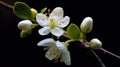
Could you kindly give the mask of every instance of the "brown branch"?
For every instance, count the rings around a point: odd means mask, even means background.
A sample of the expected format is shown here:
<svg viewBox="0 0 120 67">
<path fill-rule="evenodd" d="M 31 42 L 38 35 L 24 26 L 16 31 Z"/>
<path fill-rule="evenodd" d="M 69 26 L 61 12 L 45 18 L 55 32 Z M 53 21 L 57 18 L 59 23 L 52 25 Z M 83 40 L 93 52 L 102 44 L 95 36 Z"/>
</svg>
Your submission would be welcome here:
<svg viewBox="0 0 120 67">
<path fill-rule="evenodd" d="M 119 59 L 120 59 L 120 56 L 117 55 L 105 49 L 101 48 L 99 49 L 105 53 L 107 53 Z M 13 6 L 7 3 L 0 0 L 0 4 L 11 9 L 13 9 Z M 101 64 L 102 67 L 106 67 L 105 66 L 102 62 L 101 60 L 93 50 L 90 50 L 96 57 Z M 89 48 L 87 40 L 86 42 L 79 41 L 83 44 L 84 47 Z M 62 36 L 66 38 L 70 39 L 66 33 L 65 32 Z"/>
<path fill-rule="evenodd" d="M 105 53 L 107 53 L 119 59 L 120 59 L 120 56 L 117 55 L 103 48 L 101 48 L 99 49 Z"/>
<path fill-rule="evenodd" d="M 117 55 L 103 48 L 101 48 L 99 49 L 105 53 L 109 53 L 108 54 L 113 56 L 119 59 L 120 59 L 120 56 Z M 80 41 L 85 48 L 89 48 L 89 47 L 88 43 L 90 42 L 85 41 L 87 42 L 84 42 Z M 62 36 L 66 38 L 70 39 L 66 33 L 65 32 Z"/>
<path fill-rule="evenodd" d="M 11 9 L 13 9 L 13 6 L 9 5 L 9 4 L 4 2 L 0 0 L 0 4 Z"/>
<path fill-rule="evenodd" d="M 94 55 L 98 62 L 101 67 L 107 67 L 105 65 L 99 56 L 90 48 L 89 47 L 88 43 L 90 42 L 85 41 L 87 42 L 81 42 L 81 46 L 82 46 L 89 49 L 89 52 Z"/>
<path fill-rule="evenodd" d="M 66 33 L 65 33 L 61 36 L 68 39 L 70 39 Z"/>
</svg>

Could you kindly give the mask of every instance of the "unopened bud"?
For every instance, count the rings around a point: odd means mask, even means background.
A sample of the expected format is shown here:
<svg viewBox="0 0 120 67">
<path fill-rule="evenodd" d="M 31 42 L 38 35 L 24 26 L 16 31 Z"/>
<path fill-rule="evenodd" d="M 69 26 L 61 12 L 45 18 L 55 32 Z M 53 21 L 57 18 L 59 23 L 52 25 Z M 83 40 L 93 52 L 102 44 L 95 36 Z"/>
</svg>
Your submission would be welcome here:
<svg viewBox="0 0 120 67">
<path fill-rule="evenodd" d="M 82 22 L 80 26 L 81 32 L 86 33 L 84 34 L 91 32 L 91 31 L 93 27 L 93 19 L 90 17 L 86 17 Z"/>
<path fill-rule="evenodd" d="M 102 45 L 101 41 L 96 38 L 95 38 L 91 40 L 89 44 L 89 47 L 93 49 L 97 49 L 96 50 L 101 48 L 102 46 Z"/>
<path fill-rule="evenodd" d="M 22 20 L 24 21 L 20 21 L 18 24 L 18 28 L 25 31 L 30 31 L 32 27 L 31 24 L 32 26 L 32 22 L 29 20 Z"/>
<path fill-rule="evenodd" d="M 36 9 L 32 8 L 31 9 L 33 17 L 34 18 L 35 18 L 38 12 Z"/>
</svg>

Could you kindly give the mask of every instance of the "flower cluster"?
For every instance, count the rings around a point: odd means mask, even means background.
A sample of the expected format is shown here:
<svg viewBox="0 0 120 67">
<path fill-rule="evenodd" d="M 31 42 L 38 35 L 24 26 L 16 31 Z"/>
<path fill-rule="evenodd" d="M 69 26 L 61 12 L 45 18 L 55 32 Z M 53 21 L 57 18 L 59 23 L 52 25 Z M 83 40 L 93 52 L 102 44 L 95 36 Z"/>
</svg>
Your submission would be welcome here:
<svg viewBox="0 0 120 67">
<path fill-rule="evenodd" d="M 57 37 L 57 40 L 51 37 L 52 38 L 46 38 L 37 43 L 37 46 L 42 46 L 46 48 L 47 48 L 48 51 L 46 52 L 45 57 L 50 60 L 54 60 L 53 59 L 57 61 L 63 62 L 67 65 L 71 65 L 71 58 L 70 53 L 68 48 L 69 44 L 70 43 L 76 41 L 82 42 L 82 44 L 88 48 L 94 49 L 96 50 L 101 48 L 102 46 L 102 44 L 100 40 L 96 38 L 94 38 L 89 42 L 86 41 L 86 35 L 90 32 L 92 31 L 93 25 L 93 19 L 90 17 L 85 17 L 85 18 L 80 25 L 80 27 L 79 27 L 75 24 L 71 23 L 70 25 L 70 17 L 68 16 L 64 16 L 64 11 L 62 7 L 57 7 L 52 10 L 51 13 L 47 14 L 45 13 L 47 9 L 48 8 L 43 8 L 39 14 L 38 11 L 32 8 L 31 8 L 26 4 L 22 2 L 16 2 L 14 6 L 14 11 L 15 15 L 22 19 L 24 19 L 23 20 L 19 22 L 17 26 L 21 30 L 20 37 L 23 38 L 27 37 L 28 36 L 32 33 L 32 31 L 35 27 L 39 26 L 41 28 L 38 30 L 38 34 L 39 32 L 40 36 L 44 36 L 50 34 L 53 36 Z M 68 38 L 68 40 L 64 41 L 61 42 L 58 38 L 62 36 Z M 22 8 L 24 6 L 23 11 L 19 11 L 17 10 Z M 67 30 L 63 29 L 66 27 L 67 27 Z M 28 14 L 25 14 L 26 13 Z"/>
<path fill-rule="evenodd" d="M 39 29 L 39 34 L 41 35 L 45 35 L 49 34 L 50 31 L 53 35 L 57 36 L 60 36 L 65 32 L 61 29 L 65 27 L 69 24 L 70 18 L 71 17 L 67 16 L 63 17 L 64 13 L 63 9 L 61 7 L 57 7 L 49 14 L 51 15 L 47 16 L 46 15 L 41 13 L 37 14 L 36 19 L 39 25 L 43 27 L 44 28 Z"/>
</svg>

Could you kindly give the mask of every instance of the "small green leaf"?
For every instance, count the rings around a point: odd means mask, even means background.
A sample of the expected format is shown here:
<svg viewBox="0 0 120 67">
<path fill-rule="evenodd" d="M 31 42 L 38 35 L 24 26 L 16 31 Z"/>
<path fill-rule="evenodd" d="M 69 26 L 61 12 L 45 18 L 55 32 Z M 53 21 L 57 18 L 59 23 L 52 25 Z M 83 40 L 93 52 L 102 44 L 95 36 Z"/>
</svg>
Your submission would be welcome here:
<svg viewBox="0 0 120 67">
<path fill-rule="evenodd" d="M 46 7 L 42 9 L 41 9 L 40 13 L 44 13 L 47 9 L 47 7 Z"/>
<path fill-rule="evenodd" d="M 22 2 L 16 2 L 14 5 L 13 11 L 16 16 L 22 19 L 29 19 L 29 20 L 33 19 L 33 16 L 30 8 L 26 3 Z"/>
<path fill-rule="evenodd" d="M 70 38 L 73 39 L 77 40 L 80 39 L 80 31 L 79 27 L 75 24 L 70 24 L 67 29 L 67 33 Z"/>
<path fill-rule="evenodd" d="M 23 38 L 25 38 L 29 36 L 32 32 L 33 31 L 26 31 L 22 30 L 20 33 L 20 37 Z"/>
</svg>

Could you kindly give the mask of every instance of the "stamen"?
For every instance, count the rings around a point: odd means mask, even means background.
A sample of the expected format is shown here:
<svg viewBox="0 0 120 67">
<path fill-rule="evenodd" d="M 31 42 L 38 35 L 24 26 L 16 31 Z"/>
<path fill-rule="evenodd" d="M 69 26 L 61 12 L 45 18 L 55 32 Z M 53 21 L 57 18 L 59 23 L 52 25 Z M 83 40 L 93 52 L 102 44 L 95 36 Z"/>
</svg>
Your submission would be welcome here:
<svg viewBox="0 0 120 67">
<path fill-rule="evenodd" d="M 55 28 L 57 26 L 57 22 L 56 22 L 52 19 L 50 19 L 50 21 L 49 25 L 51 29 Z"/>
<path fill-rule="evenodd" d="M 56 54 L 58 55 L 54 58 L 55 62 L 61 61 L 60 60 L 60 55 Z"/>
</svg>

